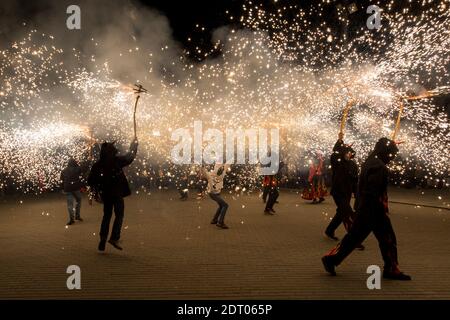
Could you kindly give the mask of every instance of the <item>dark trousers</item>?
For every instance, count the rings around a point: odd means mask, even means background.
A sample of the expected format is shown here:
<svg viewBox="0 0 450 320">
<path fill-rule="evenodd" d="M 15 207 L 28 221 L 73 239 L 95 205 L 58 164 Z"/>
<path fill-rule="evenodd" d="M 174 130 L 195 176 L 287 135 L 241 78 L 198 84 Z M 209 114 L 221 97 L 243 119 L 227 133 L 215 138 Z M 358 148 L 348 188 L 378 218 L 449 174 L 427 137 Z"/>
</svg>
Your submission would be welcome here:
<svg viewBox="0 0 450 320">
<path fill-rule="evenodd" d="M 124 215 L 124 199 L 120 197 L 116 197 L 118 198 L 113 198 L 103 199 L 104 205 L 104 213 L 101 225 L 100 236 L 101 240 L 106 241 L 108 237 L 109 232 L 109 228 L 113 210 L 114 210 L 115 217 L 113 225 L 112 232 L 110 240 L 117 241 L 120 239 L 121 229 L 123 221 Z"/>
<path fill-rule="evenodd" d="M 333 263 L 337 266 L 354 250 L 356 246 L 363 242 L 372 231 L 378 241 L 380 250 L 384 261 L 384 269 L 393 272 L 398 270 L 397 244 L 395 234 L 389 217 L 385 214 L 380 214 L 376 218 L 367 214 L 359 214 L 350 230 L 342 240 L 328 255 L 332 257 Z"/>
<path fill-rule="evenodd" d="M 355 212 L 352 209 L 350 204 L 351 198 L 351 194 L 349 195 L 333 195 L 333 198 L 336 205 L 336 214 L 330 222 L 325 232 L 330 235 L 334 235 L 336 230 L 342 222 L 347 232 L 350 230 L 354 220 L 355 220 L 356 216 Z"/>
<path fill-rule="evenodd" d="M 265 203 L 266 203 L 268 195 L 270 191 L 270 186 L 264 186 L 263 189 L 263 193 L 262 198 L 264 202 Z"/>
<path fill-rule="evenodd" d="M 211 193 L 209 193 L 210 196 L 218 205 L 219 206 L 212 221 L 218 224 L 222 224 L 224 223 L 224 219 L 228 208 L 228 205 L 219 194 Z"/>
<path fill-rule="evenodd" d="M 276 202 L 279 195 L 278 188 L 276 187 L 271 187 L 269 192 L 269 196 L 268 200 L 266 204 L 265 210 L 273 209 L 273 207 Z"/>
</svg>

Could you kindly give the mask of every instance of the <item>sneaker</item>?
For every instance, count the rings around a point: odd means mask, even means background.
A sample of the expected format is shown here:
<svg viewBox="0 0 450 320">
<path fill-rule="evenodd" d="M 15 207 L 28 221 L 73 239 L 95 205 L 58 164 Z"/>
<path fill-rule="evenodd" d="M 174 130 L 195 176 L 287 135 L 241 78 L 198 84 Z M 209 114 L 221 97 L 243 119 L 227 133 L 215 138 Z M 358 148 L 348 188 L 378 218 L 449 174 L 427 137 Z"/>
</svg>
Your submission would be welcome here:
<svg viewBox="0 0 450 320">
<path fill-rule="evenodd" d="M 323 257 L 322 258 L 322 262 L 325 269 L 330 275 L 335 276 L 336 276 L 335 267 L 334 263 L 332 263 L 331 259 L 333 259 L 329 256 L 325 256 Z"/>
<path fill-rule="evenodd" d="M 68 226 L 73 224 L 76 222 L 74 220 L 70 220 L 69 223 L 68 221 L 66 225 Z"/>
<path fill-rule="evenodd" d="M 219 224 L 221 223 L 217 223 L 216 226 L 222 229 L 229 229 L 229 227 L 225 224 L 223 223 Z"/>
<path fill-rule="evenodd" d="M 405 274 L 401 272 L 388 272 L 384 271 L 383 274 L 383 278 L 387 279 L 396 280 L 407 281 L 412 280 L 411 276 Z"/>
<path fill-rule="evenodd" d="M 119 241 L 113 240 L 110 239 L 108 242 L 109 243 L 114 247 L 119 250 L 123 250 L 123 248 L 119 245 Z"/>
<path fill-rule="evenodd" d="M 83 219 L 80 217 L 76 218 L 77 221 L 83 222 Z"/>
<path fill-rule="evenodd" d="M 324 233 L 325 237 L 326 237 L 335 241 L 337 241 L 340 239 L 333 234 L 330 234 L 326 232 Z"/>
<path fill-rule="evenodd" d="M 105 240 L 101 240 L 98 246 L 98 250 L 101 251 L 105 251 L 106 242 Z"/>
</svg>

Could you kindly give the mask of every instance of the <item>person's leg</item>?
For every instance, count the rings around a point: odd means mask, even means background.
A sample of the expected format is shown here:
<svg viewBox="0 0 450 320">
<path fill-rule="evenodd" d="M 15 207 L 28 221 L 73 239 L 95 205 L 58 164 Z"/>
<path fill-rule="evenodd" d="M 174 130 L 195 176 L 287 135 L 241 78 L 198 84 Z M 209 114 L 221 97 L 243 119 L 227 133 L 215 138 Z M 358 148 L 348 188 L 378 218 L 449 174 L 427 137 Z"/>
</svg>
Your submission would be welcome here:
<svg viewBox="0 0 450 320">
<path fill-rule="evenodd" d="M 114 202 L 114 209 L 115 217 L 113 225 L 112 233 L 110 239 L 112 241 L 117 241 L 120 239 L 122 226 L 124 217 L 124 199 L 122 198 L 116 198 Z"/>
<path fill-rule="evenodd" d="M 218 207 L 214 216 L 211 222 L 211 224 L 217 224 L 218 222 L 219 217 L 221 213 L 222 208 L 221 207 L 220 201 L 218 199 L 218 195 L 216 194 L 211 193 L 209 194 L 211 198 L 211 199 L 215 201 L 218 205 Z"/>
<path fill-rule="evenodd" d="M 218 224 L 220 225 L 224 225 L 224 221 L 225 217 L 228 207 L 228 203 L 219 195 L 220 211 L 219 219 L 218 220 Z"/>
<path fill-rule="evenodd" d="M 316 203 L 318 200 L 318 176 L 316 175 L 314 175 L 312 179 L 312 187 L 313 203 Z"/>
<path fill-rule="evenodd" d="M 266 201 L 265 211 L 271 211 L 272 208 L 275 202 L 275 189 L 274 187 L 270 187 L 270 189 L 267 202 Z"/>
<path fill-rule="evenodd" d="M 411 280 L 411 277 L 402 273 L 399 268 L 397 250 L 397 245 L 396 236 L 389 218 L 387 215 L 385 215 L 377 221 L 374 228 L 374 234 L 378 241 L 384 262 L 384 269 L 383 276 L 386 278 L 400 280 Z"/>
<path fill-rule="evenodd" d="M 73 223 L 75 219 L 74 202 L 74 197 L 72 193 L 71 192 L 67 192 L 66 194 L 67 204 L 67 208 L 69 215 L 69 223 Z"/>
<path fill-rule="evenodd" d="M 336 212 L 334 216 L 327 227 L 325 231 L 326 235 L 331 238 L 335 238 L 335 232 L 336 230 L 343 221 L 343 202 L 342 197 L 336 196 L 338 195 L 333 195 L 333 199 L 336 205 Z"/>
<path fill-rule="evenodd" d="M 106 242 L 107 238 L 108 238 L 110 222 L 112 216 L 113 206 L 113 200 L 111 199 L 103 199 L 104 205 L 103 209 L 104 213 L 101 225 L 100 234 L 100 236 L 101 240 Z"/>
<path fill-rule="evenodd" d="M 323 175 L 319 175 L 318 178 L 318 190 L 319 202 L 323 202 L 325 199 L 324 200 L 325 190 L 325 184 Z"/>
<path fill-rule="evenodd" d="M 77 220 L 81 220 L 80 214 L 81 206 L 82 196 L 81 198 L 81 193 L 80 191 L 77 191 L 73 192 L 74 197 L 76 201 L 75 214 L 75 219 Z"/>
<path fill-rule="evenodd" d="M 341 242 L 322 258 L 322 261 L 325 267 L 326 271 L 334 275 L 335 273 L 334 268 L 340 264 L 356 247 L 365 240 L 372 230 L 372 226 L 371 222 L 369 218 L 365 216 L 358 216 L 352 228 L 344 237 Z"/>
<path fill-rule="evenodd" d="M 264 186 L 263 189 L 263 193 L 262 198 L 264 203 L 268 202 L 267 201 L 267 199 L 270 189 L 270 187 L 268 186 Z"/>
</svg>

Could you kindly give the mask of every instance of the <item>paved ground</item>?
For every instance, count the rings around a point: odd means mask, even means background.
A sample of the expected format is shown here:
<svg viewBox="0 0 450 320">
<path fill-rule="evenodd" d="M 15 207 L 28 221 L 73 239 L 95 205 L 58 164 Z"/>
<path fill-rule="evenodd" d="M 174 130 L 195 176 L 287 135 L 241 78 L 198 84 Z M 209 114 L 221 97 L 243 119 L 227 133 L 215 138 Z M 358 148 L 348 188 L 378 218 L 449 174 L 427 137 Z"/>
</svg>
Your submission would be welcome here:
<svg viewBox="0 0 450 320">
<path fill-rule="evenodd" d="M 97 253 L 98 229 L 101 217 L 101 207 L 97 204 L 91 207 L 84 201 L 81 212 L 85 221 L 66 228 L 65 198 L 58 194 L 35 197 L 28 196 L 0 198 L 0 298 L 62 298 L 141 299 L 215 299 L 219 298 L 272 299 L 450 299 L 450 229 L 449 192 L 425 192 L 392 190 L 391 200 L 441 206 L 446 209 L 391 204 L 391 216 L 398 239 L 400 263 L 404 270 L 413 276 L 413 282 L 382 281 L 382 290 L 368 290 L 366 286 L 366 267 L 373 264 L 383 264 L 373 235 L 366 241 L 367 251 L 353 253 L 338 270 L 338 277 L 329 277 L 322 269 L 320 258 L 335 243 L 322 237 L 322 232 L 335 208 L 330 199 L 320 205 L 311 205 L 300 199 L 294 191 L 284 190 L 281 194 L 276 216 L 262 215 L 262 204 L 257 195 L 226 195 L 230 205 L 228 217 L 229 230 L 220 230 L 208 224 L 215 205 L 207 198 L 201 201 L 191 199 L 181 203 L 173 191 L 156 191 L 149 195 L 134 195 L 126 200 L 126 217 L 123 233 L 125 251 L 120 252 L 109 246 L 104 254 Z M 73 264 L 80 265 L 82 272 L 82 290 L 69 291 L 66 287 L 66 267 Z M 340 228 L 337 235 L 342 236 L 344 231 Z"/>
</svg>

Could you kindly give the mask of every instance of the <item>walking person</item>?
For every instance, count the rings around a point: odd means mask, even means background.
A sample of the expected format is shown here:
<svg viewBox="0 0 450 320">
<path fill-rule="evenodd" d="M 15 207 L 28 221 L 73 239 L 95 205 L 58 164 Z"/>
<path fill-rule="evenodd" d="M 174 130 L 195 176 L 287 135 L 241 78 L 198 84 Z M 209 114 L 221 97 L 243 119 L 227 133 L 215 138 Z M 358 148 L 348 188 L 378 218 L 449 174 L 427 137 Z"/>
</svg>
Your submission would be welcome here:
<svg viewBox="0 0 450 320">
<path fill-rule="evenodd" d="M 225 224 L 225 216 L 228 208 L 228 204 L 225 201 L 221 196 L 221 191 L 223 187 L 223 181 L 226 173 L 230 165 L 224 164 L 218 164 L 216 163 L 212 172 L 208 172 L 206 169 L 202 168 L 204 176 L 208 179 L 207 191 L 212 200 L 214 200 L 218 205 L 216 212 L 211 222 L 211 223 L 222 229 L 226 229 L 230 228 Z"/>
<path fill-rule="evenodd" d="M 355 162 L 352 159 L 354 152 L 350 146 L 344 144 L 341 133 L 333 149 L 333 152 L 330 159 L 332 174 L 332 183 L 331 194 L 336 205 L 336 214 L 330 222 L 325 231 L 326 236 L 334 240 L 339 240 L 335 235 L 336 230 L 342 222 L 346 230 L 349 231 L 356 215 L 350 204 L 352 195 L 356 191 L 354 189 L 358 179 L 357 174 L 358 169 Z"/>
<path fill-rule="evenodd" d="M 75 223 L 76 220 L 81 222 L 83 220 L 80 215 L 81 205 L 82 199 L 81 194 L 81 190 L 84 186 L 83 180 L 83 174 L 82 169 L 74 159 L 70 158 L 66 167 L 61 173 L 60 179 L 62 180 L 63 190 L 67 199 L 67 207 L 69 215 L 69 220 L 66 225 L 71 225 Z"/>
<path fill-rule="evenodd" d="M 272 215 L 277 212 L 273 209 L 274 205 L 279 202 L 277 200 L 279 196 L 279 184 L 281 180 L 281 171 L 284 165 L 283 162 L 279 162 L 278 170 L 274 175 L 264 176 L 268 178 L 269 191 L 268 192 L 268 199 L 265 207 L 264 214 L 268 215 Z"/>
<path fill-rule="evenodd" d="M 326 271 L 332 275 L 336 275 L 335 267 L 341 264 L 341 263 L 372 231 L 378 241 L 380 249 L 384 262 L 384 268 L 383 277 L 388 279 L 403 280 L 411 280 L 411 277 L 401 272 L 398 264 L 396 236 L 389 218 L 387 191 L 389 172 L 387 165 L 395 156 L 398 152 L 398 148 L 395 142 L 386 138 L 381 138 L 376 144 L 373 151 L 362 166 L 361 173 L 359 179 L 358 192 L 357 196 L 358 200 L 357 214 L 353 225 L 341 242 L 326 255 L 322 258 L 322 262 Z"/>
<path fill-rule="evenodd" d="M 101 225 L 100 234 L 100 241 L 98 247 L 98 251 L 104 251 L 109 233 L 109 229 L 113 211 L 114 209 L 115 218 L 110 238 L 108 242 L 119 250 L 123 249 L 119 244 L 124 214 L 124 198 L 132 194 L 126 177 L 122 169 L 131 164 L 134 160 L 136 156 L 138 145 L 137 137 L 131 144 L 129 152 L 125 155 L 121 156 L 117 155 L 118 151 L 114 144 L 105 142 L 101 145 L 100 158 L 93 166 L 88 179 L 88 183 L 94 192 L 98 193 L 104 206 L 103 209 L 104 214 Z"/>
</svg>

